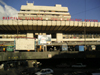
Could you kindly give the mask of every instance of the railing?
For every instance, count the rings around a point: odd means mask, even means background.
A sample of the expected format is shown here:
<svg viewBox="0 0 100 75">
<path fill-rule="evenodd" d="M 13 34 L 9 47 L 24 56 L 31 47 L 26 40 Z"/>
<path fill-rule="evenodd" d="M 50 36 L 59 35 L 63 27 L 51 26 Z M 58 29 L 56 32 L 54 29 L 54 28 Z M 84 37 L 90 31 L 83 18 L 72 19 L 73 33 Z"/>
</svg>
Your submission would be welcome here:
<svg viewBox="0 0 100 75">
<path fill-rule="evenodd" d="M 66 44 L 71 45 L 86 45 L 84 44 L 89 45 L 100 45 L 100 42 L 69 42 Z"/>
<path fill-rule="evenodd" d="M 86 39 L 86 42 L 84 42 L 84 39 L 63 39 L 63 42 L 57 42 L 57 39 L 51 39 L 51 44 L 46 44 L 49 45 L 60 45 L 64 44 L 73 45 L 86 45 L 84 44 L 89 45 L 100 45 L 100 40 L 99 42 L 100 39 L 99 38 L 97 39 Z M 9 39 L 7 38 L 2 39 L 1 37 L 0 42 L 1 46 L 2 44 L 7 45 L 9 45 L 11 43 L 11 45 L 15 44 L 11 42 L 15 42 L 14 41 L 14 38 Z M 38 39 L 36 39 L 36 42 L 38 46 Z"/>
</svg>

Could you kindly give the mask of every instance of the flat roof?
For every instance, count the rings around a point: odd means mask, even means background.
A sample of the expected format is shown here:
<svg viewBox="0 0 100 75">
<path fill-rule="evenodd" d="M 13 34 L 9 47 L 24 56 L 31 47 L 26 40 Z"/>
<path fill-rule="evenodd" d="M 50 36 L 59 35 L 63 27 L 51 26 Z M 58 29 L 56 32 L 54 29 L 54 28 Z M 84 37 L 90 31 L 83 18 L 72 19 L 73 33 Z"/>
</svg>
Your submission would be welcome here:
<svg viewBox="0 0 100 75">
<path fill-rule="evenodd" d="M 21 5 L 21 10 L 44 10 L 48 11 L 46 10 L 50 11 L 48 10 L 55 11 L 68 11 L 68 7 L 62 7 L 62 5 L 58 4 L 60 5 L 56 4 L 55 6 L 39 6 L 35 5 L 32 3 L 27 3 L 27 5 Z"/>
</svg>

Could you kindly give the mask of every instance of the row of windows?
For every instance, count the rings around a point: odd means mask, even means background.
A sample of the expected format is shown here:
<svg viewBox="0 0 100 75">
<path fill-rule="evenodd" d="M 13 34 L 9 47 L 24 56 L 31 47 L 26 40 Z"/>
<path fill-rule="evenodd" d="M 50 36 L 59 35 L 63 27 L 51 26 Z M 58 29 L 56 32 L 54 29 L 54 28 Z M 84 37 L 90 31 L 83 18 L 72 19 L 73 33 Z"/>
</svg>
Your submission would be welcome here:
<svg viewBox="0 0 100 75">
<path fill-rule="evenodd" d="M 16 38 L 17 36 L 0 36 L 0 38 Z M 17 37 L 23 38 L 27 36 L 25 36 L 19 36 Z"/>
<path fill-rule="evenodd" d="M 19 14 L 24 16 L 28 15 L 39 16 L 69 16 L 71 15 L 67 15 L 55 14 Z"/>
<path fill-rule="evenodd" d="M 28 12 L 26 11 L 38 12 L 52 12 L 63 13 L 70 13 L 67 11 L 56 11 L 44 10 L 19 10 L 21 11 L 25 11 Z"/>
<path fill-rule="evenodd" d="M 88 38 L 100 38 L 100 34 L 84 34 L 86 35 L 82 34 L 63 34 L 63 38 L 85 38 L 83 37 Z M 13 38 L 17 37 L 17 35 L 5 35 L 7 36 L 4 35 L 2 36 L 0 36 L 0 38 Z M 56 38 L 56 33 L 51 34 L 53 36 L 50 38 Z M 26 37 L 26 35 L 18 35 L 18 38 L 19 37 L 23 38 L 21 37 Z M 35 38 L 38 38 L 38 35 L 34 35 Z M 48 35 L 49 35 L 49 34 L 45 34 Z"/>
<path fill-rule="evenodd" d="M 88 38 L 100 38 L 100 34 L 89 34 L 83 35 L 85 34 L 81 35 L 83 34 L 68 34 L 62 37 L 66 39 L 69 38 L 85 38 L 83 37 Z"/>
</svg>

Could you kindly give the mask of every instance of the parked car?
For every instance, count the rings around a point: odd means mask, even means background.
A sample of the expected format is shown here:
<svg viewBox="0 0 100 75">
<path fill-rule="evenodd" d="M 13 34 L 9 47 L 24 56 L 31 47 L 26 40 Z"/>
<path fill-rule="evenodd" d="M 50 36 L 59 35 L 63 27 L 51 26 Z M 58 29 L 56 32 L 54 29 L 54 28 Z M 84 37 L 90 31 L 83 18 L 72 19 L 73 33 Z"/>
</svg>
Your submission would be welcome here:
<svg viewBox="0 0 100 75">
<path fill-rule="evenodd" d="M 100 75 L 100 73 L 92 73 L 92 75 Z"/>
<path fill-rule="evenodd" d="M 77 75 L 88 75 L 85 73 L 77 73 Z"/>
<path fill-rule="evenodd" d="M 34 72 L 36 72 L 40 69 L 34 68 L 26 68 L 28 69 L 24 69 L 24 70 L 20 72 L 20 75 L 32 75 L 36 73 Z"/>
<path fill-rule="evenodd" d="M 71 66 L 74 67 L 85 67 L 87 66 L 82 64 L 82 63 L 78 63 L 74 65 Z"/>
<path fill-rule="evenodd" d="M 88 75 L 86 73 L 78 71 L 79 72 L 73 72 L 72 75 Z"/>
<path fill-rule="evenodd" d="M 70 73 L 64 73 L 61 75 L 73 75 Z"/>
<path fill-rule="evenodd" d="M 88 71 L 84 73 L 88 74 L 86 75 L 92 75 L 92 73 Z"/>
<path fill-rule="evenodd" d="M 35 73 L 35 75 L 46 75 L 53 74 L 54 73 L 52 69 L 48 68 L 47 68 L 40 70 L 40 71 Z"/>
<path fill-rule="evenodd" d="M 63 68 L 67 68 L 71 66 L 65 63 L 63 63 L 58 65 L 55 67 Z"/>
</svg>

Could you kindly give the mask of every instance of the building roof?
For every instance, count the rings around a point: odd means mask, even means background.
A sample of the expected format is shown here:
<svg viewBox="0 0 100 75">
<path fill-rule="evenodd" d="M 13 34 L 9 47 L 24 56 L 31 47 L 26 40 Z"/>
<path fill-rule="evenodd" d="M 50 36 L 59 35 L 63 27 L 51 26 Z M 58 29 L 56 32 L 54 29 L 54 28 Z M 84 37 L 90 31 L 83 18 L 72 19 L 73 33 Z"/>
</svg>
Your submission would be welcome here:
<svg viewBox="0 0 100 75">
<path fill-rule="evenodd" d="M 100 22 L 94 21 L 96 22 L 86 22 L 81 20 L 77 21 L 76 20 L 74 21 L 70 21 L 71 16 L 69 12 L 68 11 L 68 7 L 62 7 L 62 5 L 58 4 L 57 4 L 54 6 L 36 6 L 32 3 L 27 3 L 27 5 L 22 5 L 21 8 L 20 12 L 18 14 L 18 18 L 21 18 L 19 19 L 15 19 L 15 17 L 9 17 L 11 18 L 7 20 L 6 18 L 3 18 L 3 20 L 0 20 L 0 31 L 3 33 L 11 32 L 12 33 L 14 32 L 15 33 L 17 32 L 18 34 L 18 31 L 23 32 L 31 31 L 36 33 L 37 32 L 44 32 L 48 33 L 49 31 L 49 33 L 64 32 L 70 33 L 70 32 L 74 33 L 72 32 L 82 32 L 80 33 L 84 32 L 84 28 L 86 28 L 86 32 L 98 32 L 99 34 L 100 30 Z"/>
<path fill-rule="evenodd" d="M 62 5 L 58 4 L 57 4 L 54 6 L 37 6 L 32 3 L 27 3 L 27 5 L 23 5 L 21 6 L 21 10 L 46 10 L 59 11 L 68 11 L 68 7 L 62 7 Z"/>
</svg>

